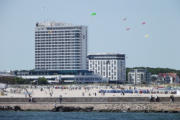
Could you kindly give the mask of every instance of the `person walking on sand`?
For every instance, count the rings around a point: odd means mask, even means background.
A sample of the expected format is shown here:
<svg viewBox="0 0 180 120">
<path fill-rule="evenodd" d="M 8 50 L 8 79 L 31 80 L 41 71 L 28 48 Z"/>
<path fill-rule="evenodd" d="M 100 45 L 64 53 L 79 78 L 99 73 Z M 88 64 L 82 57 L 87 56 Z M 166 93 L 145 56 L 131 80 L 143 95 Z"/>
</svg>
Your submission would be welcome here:
<svg viewBox="0 0 180 120">
<path fill-rule="evenodd" d="M 156 100 L 156 102 L 160 102 L 160 99 L 157 95 Z"/>
<path fill-rule="evenodd" d="M 55 101 L 54 107 L 56 110 L 56 103 Z"/>
<path fill-rule="evenodd" d="M 151 94 L 149 97 L 149 102 L 153 102 L 153 96 Z"/>
<path fill-rule="evenodd" d="M 154 98 L 157 103 L 156 99 L 157 101 L 157 96 L 156 94 Z"/>
<path fill-rule="evenodd" d="M 170 101 L 174 103 L 174 96 L 172 94 L 170 97 Z"/>
<path fill-rule="evenodd" d="M 85 95 L 83 91 L 82 94 L 83 97 Z"/>
<path fill-rule="evenodd" d="M 59 99 L 60 105 L 62 102 L 62 94 L 61 96 L 60 94 Z"/>
</svg>

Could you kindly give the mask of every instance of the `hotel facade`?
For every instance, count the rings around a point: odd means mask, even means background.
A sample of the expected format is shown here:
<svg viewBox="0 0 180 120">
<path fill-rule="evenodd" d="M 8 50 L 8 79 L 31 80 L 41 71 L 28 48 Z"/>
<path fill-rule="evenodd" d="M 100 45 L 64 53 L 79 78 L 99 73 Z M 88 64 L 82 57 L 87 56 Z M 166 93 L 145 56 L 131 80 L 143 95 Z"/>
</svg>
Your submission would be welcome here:
<svg viewBox="0 0 180 120">
<path fill-rule="evenodd" d="M 87 33 L 87 26 L 79 26 L 63 23 L 52 22 L 48 22 L 46 23 L 36 23 L 35 32 L 35 70 L 87 70 L 87 63 L 86 59 L 87 55 L 87 38 L 88 40 Z"/>
<path fill-rule="evenodd" d="M 111 54 L 105 53 L 101 54 L 102 53 L 98 54 L 89 54 L 88 57 L 88 67 L 89 71 L 93 71 L 96 74 L 100 75 L 104 78 L 106 78 L 108 79 L 110 83 L 124 83 L 126 80 L 126 73 L 125 58 L 125 54 Z"/>
</svg>

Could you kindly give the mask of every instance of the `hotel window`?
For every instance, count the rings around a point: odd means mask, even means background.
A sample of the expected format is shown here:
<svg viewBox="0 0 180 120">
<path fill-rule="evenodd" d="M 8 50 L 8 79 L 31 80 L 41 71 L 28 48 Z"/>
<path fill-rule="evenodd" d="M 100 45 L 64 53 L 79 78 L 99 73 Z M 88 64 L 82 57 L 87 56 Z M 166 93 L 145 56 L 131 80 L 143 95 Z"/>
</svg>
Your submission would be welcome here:
<svg viewBox="0 0 180 120">
<path fill-rule="evenodd" d="M 98 65 L 98 70 L 100 70 L 100 67 Z"/>
<path fill-rule="evenodd" d="M 105 72 L 103 72 L 103 76 L 105 76 Z"/>
<path fill-rule="evenodd" d="M 103 66 L 103 70 L 105 70 L 105 66 Z"/>
</svg>

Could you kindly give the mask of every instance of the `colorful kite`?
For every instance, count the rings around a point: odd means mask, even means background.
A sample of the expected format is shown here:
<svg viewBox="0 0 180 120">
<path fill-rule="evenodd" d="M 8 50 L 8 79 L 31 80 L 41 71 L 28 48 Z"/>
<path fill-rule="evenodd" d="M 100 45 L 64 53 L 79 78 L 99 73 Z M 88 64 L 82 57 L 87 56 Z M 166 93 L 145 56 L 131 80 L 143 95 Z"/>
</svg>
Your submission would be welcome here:
<svg viewBox="0 0 180 120">
<path fill-rule="evenodd" d="M 131 29 L 128 27 L 127 26 L 126 31 L 129 31 Z"/>
<path fill-rule="evenodd" d="M 145 36 L 143 37 L 148 38 L 149 36 L 149 34 L 145 34 Z"/>
<path fill-rule="evenodd" d="M 145 25 L 146 23 L 147 22 L 142 22 L 142 25 Z"/>
<path fill-rule="evenodd" d="M 93 16 L 95 16 L 97 14 L 94 12 L 90 14 Z"/>
<path fill-rule="evenodd" d="M 123 18 L 123 21 L 126 21 L 127 19 L 128 18 Z"/>
</svg>

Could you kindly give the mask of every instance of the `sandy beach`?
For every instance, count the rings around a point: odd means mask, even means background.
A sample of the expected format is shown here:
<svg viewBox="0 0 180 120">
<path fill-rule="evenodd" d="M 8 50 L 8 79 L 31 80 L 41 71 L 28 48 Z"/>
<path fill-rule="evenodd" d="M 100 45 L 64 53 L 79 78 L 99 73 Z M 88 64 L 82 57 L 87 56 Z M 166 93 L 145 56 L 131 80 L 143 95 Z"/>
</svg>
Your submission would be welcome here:
<svg viewBox="0 0 180 120">
<path fill-rule="evenodd" d="M 40 86 L 37 86 L 25 85 L 23 86 L 10 86 L 7 88 L 6 89 L 0 97 L 29 97 L 29 95 L 33 97 L 61 97 L 59 96 L 66 97 L 147 97 L 151 96 L 168 97 L 172 94 L 172 91 L 169 91 L 165 93 L 165 90 L 162 90 L 156 89 L 153 87 L 141 87 L 123 86 L 106 86 L 88 85 L 66 85 L 62 86 L 58 85 Z M 108 91 L 115 90 L 126 90 L 137 91 L 139 92 L 127 93 L 100 93 L 101 90 L 110 90 Z M 150 92 L 146 93 L 142 93 L 141 90 L 147 90 Z M 172 95 L 177 96 L 179 96 L 180 95 L 174 94 Z"/>
</svg>

